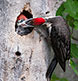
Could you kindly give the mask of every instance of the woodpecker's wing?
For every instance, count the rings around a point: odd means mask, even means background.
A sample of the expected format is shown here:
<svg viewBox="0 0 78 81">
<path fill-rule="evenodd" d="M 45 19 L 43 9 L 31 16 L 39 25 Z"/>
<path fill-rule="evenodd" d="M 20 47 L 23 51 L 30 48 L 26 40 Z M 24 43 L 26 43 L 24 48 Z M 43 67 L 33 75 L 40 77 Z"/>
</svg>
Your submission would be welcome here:
<svg viewBox="0 0 78 81">
<path fill-rule="evenodd" d="M 56 56 L 57 59 L 59 63 L 63 70 L 64 72 L 65 70 L 65 64 L 66 60 L 70 58 L 70 31 L 68 25 L 67 25 L 65 20 L 60 16 L 58 17 L 50 18 L 46 21 L 52 23 L 51 28 L 51 35 L 50 33 L 51 37 L 52 47 Z"/>
</svg>

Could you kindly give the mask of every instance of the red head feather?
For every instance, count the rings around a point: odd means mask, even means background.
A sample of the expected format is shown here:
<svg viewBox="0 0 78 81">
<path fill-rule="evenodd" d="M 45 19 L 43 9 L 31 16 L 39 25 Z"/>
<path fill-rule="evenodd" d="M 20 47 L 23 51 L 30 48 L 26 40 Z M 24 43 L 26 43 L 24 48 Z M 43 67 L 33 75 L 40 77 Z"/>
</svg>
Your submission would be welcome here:
<svg viewBox="0 0 78 81">
<path fill-rule="evenodd" d="M 22 14 L 17 17 L 17 21 L 22 19 L 26 20 L 27 19 L 26 16 L 25 16 Z"/>
<path fill-rule="evenodd" d="M 45 18 L 44 20 L 41 16 L 40 18 L 34 18 L 33 21 L 33 25 L 40 25 L 44 23 L 45 23 Z"/>
</svg>

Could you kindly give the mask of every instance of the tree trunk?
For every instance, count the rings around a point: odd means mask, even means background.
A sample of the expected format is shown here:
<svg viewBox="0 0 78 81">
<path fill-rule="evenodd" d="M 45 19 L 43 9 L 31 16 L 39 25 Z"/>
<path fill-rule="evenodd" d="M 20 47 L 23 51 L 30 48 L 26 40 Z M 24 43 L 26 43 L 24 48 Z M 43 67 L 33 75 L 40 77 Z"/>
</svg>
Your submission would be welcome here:
<svg viewBox="0 0 78 81">
<path fill-rule="evenodd" d="M 47 16 L 45 13 L 48 11 L 50 11 L 49 15 L 54 16 L 55 16 L 55 14 L 56 10 L 63 1 L 64 0 L 57 1 L 59 0 L 0 0 L 0 32 L 0 81 L 47 81 L 45 76 L 47 69 L 48 66 L 50 62 L 52 56 L 52 52 L 51 54 L 49 47 L 47 43 L 43 38 L 39 39 L 39 34 L 35 31 L 34 31 L 28 35 L 24 36 L 19 36 L 15 31 L 15 24 L 16 18 L 19 14 L 23 7 L 25 3 L 29 2 L 31 6 L 32 12 L 34 17 Z M 18 51 L 20 52 L 17 52 Z"/>
</svg>

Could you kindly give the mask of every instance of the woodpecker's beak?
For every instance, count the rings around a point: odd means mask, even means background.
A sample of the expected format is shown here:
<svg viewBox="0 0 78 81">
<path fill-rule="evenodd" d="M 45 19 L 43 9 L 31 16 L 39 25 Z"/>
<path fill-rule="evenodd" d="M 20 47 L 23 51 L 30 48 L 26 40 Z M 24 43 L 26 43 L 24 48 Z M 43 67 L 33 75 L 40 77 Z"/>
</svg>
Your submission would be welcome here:
<svg viewBox="0 0 78 81">
<path fill-rule="evenodd" d="M 33 18 L 32 18 L 25 20 L 20 20 L 22 21 L 19 20 L 17 24 L 18 26 L 22 26 L 24 28 L 30 27 L 34 27 L 32 24 L 32 22 Z"/>
</svg>

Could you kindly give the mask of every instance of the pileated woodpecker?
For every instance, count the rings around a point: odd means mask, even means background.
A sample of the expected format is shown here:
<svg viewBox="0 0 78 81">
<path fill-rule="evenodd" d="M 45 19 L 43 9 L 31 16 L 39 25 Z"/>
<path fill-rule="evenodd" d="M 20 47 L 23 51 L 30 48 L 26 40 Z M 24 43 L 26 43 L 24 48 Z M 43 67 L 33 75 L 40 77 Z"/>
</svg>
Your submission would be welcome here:
<svg viewBox="0 0 78 81">
<path fill-rule="evenodd" d="M 70 31 L 69 26 L 67 25 L 65 20 L 60 16 L 57 16 L 57 17 L 45 19 L 40 17 L 41 18 L 34 18 L 30 19 L 24 23 L 26 24 L 24 25 L 29 25 L 29 29 L 32 25 L 32 27 L 37 29 L 37 30 L 41 28 L 41 30 L 43 26 L 46 30 L 45 30 L 47 33 L 47 35 L 50 39 L 51 43 L 51 47 L 52 47 L 55 54 L 54 53 L 54 57 L 51 62 L 47 70 L 46 75 L 47 80 L 50 81 L 51 79 L 52 74 L 58 62 L 59 64 L 65 73 L 66 67 L 66 60 L 69 60 L 70 58 L 70 44 L 71 46 Z M 39 32 L 43 34 L 43 31 Z M 21 26 L 22 28 L 22 24 L 20 24 Z"/>
</svg>

